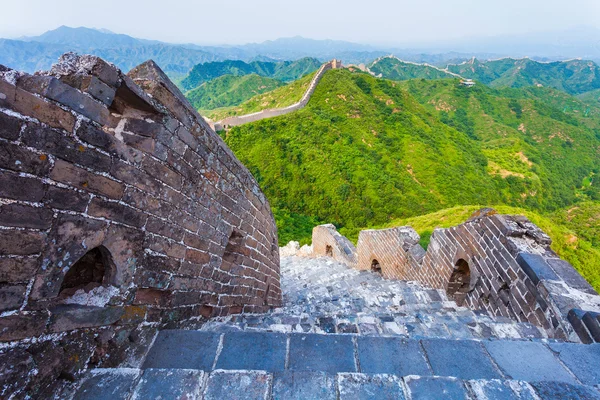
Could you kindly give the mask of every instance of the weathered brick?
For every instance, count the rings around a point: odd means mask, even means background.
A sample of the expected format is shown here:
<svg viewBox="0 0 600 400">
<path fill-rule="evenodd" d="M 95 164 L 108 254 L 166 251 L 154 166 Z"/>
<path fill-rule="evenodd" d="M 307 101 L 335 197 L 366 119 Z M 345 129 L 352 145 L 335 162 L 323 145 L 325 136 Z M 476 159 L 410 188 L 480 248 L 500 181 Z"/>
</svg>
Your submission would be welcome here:
<svg viewBox="0 0 600 400">
<path fill-rule="evenodd" d="M 46 235 L 40 232 L 33 232 L 20 230 L 16 231 L 8 230 L 0 230 L 0 255 L 30 255 L 40 253 L 44 246 Z"/>
<path fill-rule="evenodd" d="M 47 314 L 42 312 L 37 313 L 32 313 L 17 315 L 12 315 L 4 317 L 0 317 L 0 342 L 10 341 L 36 337 L 42 334 L 46 328 Z"/>
<path fill-rule="evenodd" d="M 111 202 L 103 200 L 99 198 L 94 198 L 90 203 L 88 210 L 89 215 L 97 217 L 101 217 L 135 227 L 140 228 L 146 223 L 147 216 L 140 212 L 132 208 L 117 202 Z"/>
<path fill-rule="evenodd" d="M 39 202 L 45 195 L 45 185 L 41 180 L 33 178 L 21 176 L 18 174 L 7 171 L 0 171 L 0 197 L 17 200 L 26 200 L 32 202 Z"/>
<path fill-rule="evenodd" d="M 40 176 L 46 176 L 51 166 L 48 155 L 35 153 L 30 150 L 20 146 L 9 143 L 3 143 L 0 147 L 0 167 L 3 168 L 19 172 L 24 172 Z"/>
<path fill-rule="evenodd" d="M 52 210 L 40 207 L 35 207 L 13 203 L 13 204 L 0 205 L 0 225 L 12 227 L 18 227 L 38 229 L 46 229 L 50 227 L 52 222 L 53 214 Z"/>
<path fill-rule="evenodd" d="M 23 121 L 15 117 L 9 116 L 4 113 L 0 112 L 0 137 L 10 140 L 14 140 L 18 139 Z"/>
<path fill-rule="evenodd" d="M 75 125 L 75 117 L 71 114 L 57 106 L 34 95 L 14 86 L 0 79 L 0 92 L 6 96 L 0 100 L 0 107 L 8 108 L 27 116 L 31 115 L 40 121 L 56 128 L 64 129 L 69 132 L 72 132 Z"/>
<path fill-rule="evenodd" d="M 120 183 L 103 176 L 92 173 L 84 169 L 62 160 L 56 160 L 55 164 L 50 174 L 50 178 L 56 181 L 72 185 L 77 188 L 104 195 L 112 199 L 120 199 L 124 191 L 124 185 Z"/>
<path fill-rule="evenodd" d="M 12 258 L 0 257 L 0 282 L 7 282 L 12 283 L 25 282 L 31 279 L 31 278 L 36 271 L 39 265 L 37 258 Z"/>
<path fill-rule="evenodd" d="M 90 198 L 88 194 L 83 193 L 76 190 L 64 188 L 52 185 L 48 185 L 43 201 L 46 206 L 58 209 L 82 212 L 85 211 Z"/>
<path fill-rule="evenodd" d="M 25 296 L 27 285 L 25 284 L 0 284 L 0 312 L 8 311 L 13 310 L 20 308 L 23 303 Z"/>
</svg>

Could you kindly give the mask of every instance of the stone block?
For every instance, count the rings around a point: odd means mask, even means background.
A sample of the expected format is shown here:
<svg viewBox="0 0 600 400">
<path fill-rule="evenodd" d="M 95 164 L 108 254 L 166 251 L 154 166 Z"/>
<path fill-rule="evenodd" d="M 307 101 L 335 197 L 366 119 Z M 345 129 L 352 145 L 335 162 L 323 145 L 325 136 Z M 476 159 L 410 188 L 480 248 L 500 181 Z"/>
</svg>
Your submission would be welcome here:
<svg viewBox="0 0 600 400">
<path fill-rule="evenodd" d="M 14 140 L 18 139 L 23 121 L 15 117 L 10 116 L 0 111 L 0 137 L 9 140 Z"/>
<path fill-rule="evenodd" d="M 37 202 L 41 201 L 45 194 L 46 186 L 41 180 L 33 178 L 21 176 L 19 174 L 8 171 L 0 171 L 0 197 L 16 200 L 24 200 L 32 202 Z"/>
<path fill-rule="evenodd" d="M 206 371 L 210 371 L 215 360 L 217 349 L 221 335 L 209 332 L 174 330 L 162 330 L 158 335 L 152 347 L 149 351 L 143 366 L 144 369 L 151 368 L 173 368 L 194 369 Z"/>
<path fill-rule="evenodd" d="M 541 343 L 533 342 L 507 341 L 486 341 L 484 343 L 486 348 L 496 363 L 502 370 L 506 376 L 512 379 L 521 380 L 530 382 L 539 381 L 558 381 L 562 382 L 575 383 L 574 379 L 562 366 L 552 352 Z"/>
<path fill-rule="evenodd" d="M 561 279 L 571 287 L 592 295 L 599 295 L 588 282 L 575 270 L 573 266 L 566 261 L 559 259 L 546 259 L 547 263 L 550 265 L 553 270 L 559 277 Z"/>
<path fill-rule="evenodd" d="M 123 316 L 124 312 L 123 307 L 101 307 L 85 306 L 73 304 L 61 305 L 50 309 L 51 316 L 48 329 L 52 332 L 62 332 L 82 328 L 86 328 L 104 326 L 110 325 L 116 322 Z"/>
<path fill-rule="evenodd" d="M 600 400 L 600 392 L 595 388 L 588 386 L 584 386 L 576 384 L 570 384 L 562 382 L 535 382 L 531 384 L 534 388 L 541 400 L 569 399 L 570 400 Z"/>
<path fill-rule="evenodd" d="M 4 284 L 0 283 L 0 312 L 18 309 L 21 307 L 25 298 L 25 294 L 27 286 L 24 284 L 19 285 L 9 284 Z"/>
<path fill-rule="evenodd" d="M 107 106 L 111 105 L 115 95 L 116 91 L 114 87 L 110 87 L 95 76 L 80 74 L 74 74 L 72 75 L 63 75 L 58 78 L 60 81 L 70 86 L 83 92 L 87 93 Z"/>
<path fill-rule="evenodd" d="M 19 230 L 15 231 L 11 230 L 0 230 L 0 254 L 5 255 L 33 255 L 41 252 L 45 244 L 46 234 L 41 232 L 34 232 L 23 230 Z"/>
<path fill-rule="evenodd" d="M 335 335 L 331 334 L 327 335 L 307 334 L 292 334 L 290 338 L 289 361 L 289 369 L 296 371 L 322 371 L 331 373 L 340 372 L 357 372 L 354 357 L 354 348 L 351 336 L 343 335 Z"/>
<path fill-rule="evenodd" d="M 282 371 L 273 373 L 272 396 L 273 400 L 297 400 L 314 399 L 333 400 L 337 399 L 335 380 L 335 375 L 329 374 L 322 372 L 294 371 Z"/>
<path fill-rule="evenodd" d="M 534 391 L 527 383 L 518 381 L 487 380 L 477 380 L 468 382 L 469 385 L 477 400 L 485 400 L 489 399 L 500 400 L 537 400 Z"/>
<path fill-rule="evenodd" d="M 368 400 L 372 399 L 385 400 L 404 400 L 405 398 L 401 378 L 391 375 L 372 375 L 343 373 L 338 375 L 339 400 L 349 399 L 356 400 Z"/>
<path fill-rule="evenodd" d="M 0 100 L 0 107 L 11 109 L 23 115 L 29 116 L 33 116 L 40 121 L 47 124 L 52 127 L 67 130 L 65 131 L 72 132 L 76 121 L 75 117 L 70 113 L 57 106 L 38 97 L 20 88 L 18 88 L 3 80 L 0 80 L 0 92 L 5 95 Z"/>
<path fill-rule="evenodd" d="M 36 337 L 42 334 L 45 330 L 48 317 L 46 313 L 40 312 L 38 313 L 32 313 L 11 315 L 3 317 L 0 317 L 0 342 L 12 341 L 27 338 Z"/>
<path fill-rule="evenodd" d="M 124 205 L 119 202 L 113 202 L 105 201 L 97 197 L 95 197 L 90 203 L 88 210 L 88 214 L 92 216 L 105 218 L 114 221 L 118 222 L 138 228 L 141 228 L 145 224 L 147 217 L 146 215 L 130 207 Z"/>
<path fill-rule="evenodd" d="M 530 279 L 537 285 L 542 280 L 559 280 L 559 278 L 542 256 L 536 254 L 524 253 L 520 253 L 517 257 L 517 262 L 525 272 Z"/>
<path fill-rule="evenodd" d="M 202 396 L 202 388 L 204 377 L 204 371 L 181 369 L 146 369 L 141 377 L 132 397 L 132 400 L 148 400 L 152 399 L 156 400 L 167 399 L 200 399 Z"/>
<path fill-rule="evenodd" d="M 138 382 L 140 371 L 136 369 L 128 369 L 124 368 L 112 369 L 97 369 L 88 373 L 87 376 L 74 396 L 74 400 L 126 400 L 130 399 L 134 387 Z"/>
<path fill-rule="evenodd" d="M 34 207 L 27 205 L 14 203 L 8 204 L 0 205 L 0 225 L 7 227 L 12 227 L 38 229 L 43 230 L 48 229 L 51 225 L 53 217 L 53 213 L 50 209 L 39 207 Z"/>
<path fill-rule="evenodd" d="M 6 169 L 18 172 L 25 172 L 45 178 L 51 167 L 48 155 L 35 153 L 28 149 L 11 143 L 3 143 L 0 147 L 0 167 Z"/>
<path fill-rule="evenodd" d="M 414 399 L 447 399 L 458 400 L 462 399 L 466 400 L 470 398 L 468 394 L 467 390 L 462 381 L 456 378 L 430 377 L 409 376 L 404 378 L 409 398 Z"/>
<path fill-rule="evenodd" d="M 29 125 L 22 134 L 22 141 L 29 146 L 35 148 L 69 162 L 91 168 L 96 171 L 105 172 L 109 172 L 111 167 L 112 161 L 110 157 L 92 148 L 83 145 L 55 130 L 34 125 Z"/>
<path fill-rule="evenodd" d="M 283 371 L 285 367 L 287 337 L 283 334 L 256 332 L 234 332 L 232 333 L 226 333 L 223 338 L 223 347 L 216 364 L 216 369 L 237 370 L 261 370 L 270 372 Z"/>
<path fill-rule="evenodd" d="M 118 182 L 101 175 L 95 174 L 62 160 L 56 160 L 53 168 L 50 174 L 50 178 L 61 183 L 69 184 L 78 189 L 89 191 L 105 196 L 111 199 L 120 199 L 124 191 L 124 185 Z"/>
<path fill-rule="evenodd" d="M 556 353 L 558 357 L 567 367 L 570 371 L 574 373 L 581 382 L 587 385 L 600 385 L 600 369 L 597 367 L 600 366 L 600 344 L 595 344 L 585 345 L 573 343 L 549 343 L 548 346 Z"/>
<path fill-rule="evenodd" d="M 210 374 L 204 394 L 204 400 L 219 400 L 223 399 L 234 400 L 262 400 L 267 399 L 270 391 L 271 377 L 269 374 L 259 371 L 215 371 Z"/>
<path fill-rule="evenodd" d="M 424 376 L 431 375 L 431 371 L 421 348 L 419 341 L 390 337 L 361 336 L 357 338 L 358 344 L 358 355 L 361 372 L 372 374 L 392 374 L 400 376 L 413 375 L 419 375 Z"/>
<path fill-rule="evenodd" d="M 0 257 L 0 282 L 6 282 L 13 283 L 29 281 L 37 269 L 39 265 L 37 258 L 6 258 Z"/>
<path fill-rule="evenodd" d="M 111 125 L 111 116 L 109 111 L 104 104 L 97 101 L 55 78 L 50 76 L 27 75 L 20 78 L 17 83 L 18 88 L 21 88 L 29 92 L 36 93 L 44 97 L 48 98 L 68 107 L 92 120 L 104 125 Z"/>
<path fill-rule="evenodd" d="M 434 375 L 447 376 L 454 376 L 463 379 L 491 379 L 500 378 L 501 374 L 496 369 L 480 342 L 468 340 L 458 340 L 431 339 L 421 341 L 425 350 Z"/>
<path fill-rule="evenodd" d="M 46 206 L 56 209 L 66 210 L 79 212 L 83 212 L 87 207 L 90 197 L 88 194 L 82 192 L 53 185 L 48 185 L 43 201 Z"/>
</svg>

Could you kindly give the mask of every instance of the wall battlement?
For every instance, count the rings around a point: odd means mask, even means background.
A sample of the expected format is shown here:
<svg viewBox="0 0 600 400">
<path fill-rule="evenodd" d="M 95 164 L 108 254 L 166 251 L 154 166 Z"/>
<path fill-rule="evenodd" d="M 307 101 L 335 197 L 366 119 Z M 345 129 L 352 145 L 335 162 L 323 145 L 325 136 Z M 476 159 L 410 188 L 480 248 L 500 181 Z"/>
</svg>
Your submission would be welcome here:
<svg viewBox="0 0 600 400">
<path fill-rule="evenodd" d="M 126 75 L 98 57 L 65 54 L 51 71 L 28 75 L 0 66 L 0 343 L 0 398 L 18 388 L 38 398 L 44 398 L 45 387 L 61 384 L 57 376 L 69 378 L 87 366 L 135 366 L 158 329 L 165 327 L 195 327 L 206 317 L 244 312 L 262 312 L 281 304 L 277 231 L 269 204 L 252 176 L 213 130 L 201 118 L 154 62 L 148 61 Z"/>
<path fill-rule="evenodd" d="M 353 245 L 335 247 L 337 243 L 345 243 L 349 240 L 339 234 L 332 225 L 316 227 L 313 231 L 313 250 L 315 255 L 327 255 L 356 268 L 380 273 L 386 278 L 419 282 L 432 288 L 444 289 L 457 303 L 498 316 L 508 317 L 518 322 L 529 322 L 544 328 L 549 337 L 585 343 L 600 342 L 600 296 L 569 263 L 559 258 L 550 248 L 551 239 L 524 216 L 497 215 L 494 210 L 484 209 L 475 214 L 465 223 L 455 227 L 435 230 L 426 252 L 419 244 L 419 235 L 410 226 L 379 230 L 367 230 L 360 233 L 356 250 L 352 255 L 338 250 L 328 254 L 326 248 L 340 248 L 353 249 Z"/>
</svg>

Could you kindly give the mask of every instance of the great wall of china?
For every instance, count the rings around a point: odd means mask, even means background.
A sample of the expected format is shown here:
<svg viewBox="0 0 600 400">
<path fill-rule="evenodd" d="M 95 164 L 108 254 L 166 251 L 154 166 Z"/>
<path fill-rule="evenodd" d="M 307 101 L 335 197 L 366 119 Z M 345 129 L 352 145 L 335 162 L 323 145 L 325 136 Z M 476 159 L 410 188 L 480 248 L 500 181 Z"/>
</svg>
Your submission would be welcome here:
<svg viewBox="0 0 600 400">
<path fill-rule="evenodd" d="M 97 57 L 67 53 L 48 71 L 29 75 L 0 66 L 0 398 L 17 399 L 42 398 L 89 399 L 100 398 L 313 399 L 397 398 L 410 400 L 445 397 L 485 400 L 501 392 L 511 398 L 600 398 L 600 297 L 572 266 L 552 252 L 550 238 L 523 216 L 498 215 L 491 209 L 481 210 L 460 226 L 434 230 L 427 251 L 419 245 L 420 236 L 410 227 L 361 231 L 357 247 L 330 225 L 314 227 L 312 248 L 279 247 L 275 222 L 269 204 L 254 178 L 152 60 L 126 73 Z M 299 104 L 275 112 L 290 112 L 306 104 L 324 72 L 340 65 L 335 60 L 322 66 Z"/>
<path fill-rule="evenodd" d="M 342 68 L 342 63 L 338 60 L 332 60 L 322 65 L 316 73 L 300 101 L 287 107 L 274 109 L 269 109 L 250 114 L 230 117 L 214 123 L 214 129 L 218 131 L 232 127 L 241 125 L 252 122 L 283 115 L 288 114 L 303 108 L 308 104 L 313 93 L 323 76 L 328 70 Z"/>
</svg>

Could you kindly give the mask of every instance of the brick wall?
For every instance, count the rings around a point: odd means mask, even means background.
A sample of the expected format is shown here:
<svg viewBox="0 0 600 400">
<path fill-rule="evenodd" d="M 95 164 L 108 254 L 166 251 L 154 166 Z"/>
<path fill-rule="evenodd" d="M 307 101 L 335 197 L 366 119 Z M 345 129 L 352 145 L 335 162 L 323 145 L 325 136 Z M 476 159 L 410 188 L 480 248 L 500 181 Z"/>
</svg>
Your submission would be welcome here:
<svg viewBox="0 0 600 400">
<path fill-rule="evenodd" d="M 27 76 L 0 66 L 0 342 L 10 342 L 0 350 L 0 398 L 14 389 L 13 385 L 40 391 L 90 364 L 105 366 L 134 366 L 157 328 L 196 326 L 206 317 L 231 313 L 264 311 L 281 303 L 277 233 L 270 206 L 253 178 L 216 133 L 210 129 L 158 67 L 151 60 L 126 74 L 96 57 L 65 54 L 50 72 Z"/>
<path fill-rule="evenodd" d="M 334 225 L 329 224 L 314 227 L 312 235 L 313 249 L 312 256 L 327 256 L 335 259 L 350 266 L 355 267 L 357 263 L 356 249 L 352 242 L 342 235 L 338 233 Z"/>
<path fill-rule="evenodd" d="M 485 311 L 492 315 L 508 317 L 517 321 L 533 323 L 544 328 L 550 337 L 590 343 L 600 336 L 600 297 L 571 265 L 557 256 L 550 248 L 551 239 L 536 226 L 524 217 L 518 216 L 499 215 L 488 208 L 474 214 L 466 223 L 447 229 L 435 229 L 426 252 L 419 244 L 419 235 L 410 227 L 362 231 L 359 236 L 355 265 L 351 255 L 345 254 L 343 258 L 333 256 L 341 261 L 348 260 L 347 264 L 362 270 L 370 270 L 381 273 L 385 278 L 416 281 L 433 288 L 444 289 L 458 304 Z M 313 247 L 324 256 L 324 246 L 343 241 L 332 225 L 325 229 L 319 228 L 317 236 L 313 231 Z"/>
</svg>

